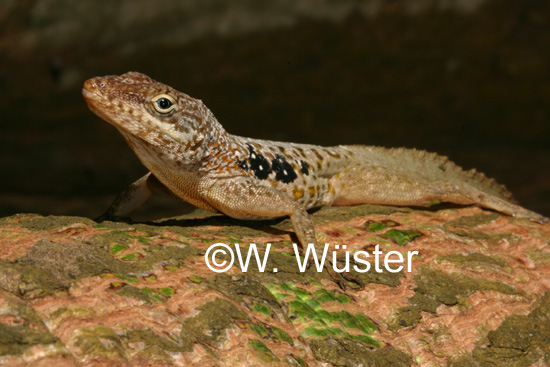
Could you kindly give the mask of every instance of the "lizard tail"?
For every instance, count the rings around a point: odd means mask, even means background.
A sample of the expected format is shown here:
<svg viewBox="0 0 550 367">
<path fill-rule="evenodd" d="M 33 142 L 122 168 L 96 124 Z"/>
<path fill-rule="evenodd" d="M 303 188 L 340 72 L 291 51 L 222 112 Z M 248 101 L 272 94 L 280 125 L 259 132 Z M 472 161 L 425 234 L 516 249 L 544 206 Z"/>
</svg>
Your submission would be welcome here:
<svg viewBox="0 0 550 367">
<path fill-rule="evenodd" d="M 384 166 L 389 169 L 405 174 L 409 177 L 413 177 L 431 182 L 436 181 L 452 181 L 463 182 L 487 194 L 495 196 L 511 203 L 517 204 L 510 191 L 508 191 L 504 185 L 497 183 L 494 179 L 486 177 L 483 173 L 479 172 L 475 169 L 465 170 L 451 161 L 448 157 L 421 150 L 402 148 L 385 149 L 381 147 L 361 146 L 351 146 L 346 148 L 356 151 L 363 162 Z"/>
</svg>

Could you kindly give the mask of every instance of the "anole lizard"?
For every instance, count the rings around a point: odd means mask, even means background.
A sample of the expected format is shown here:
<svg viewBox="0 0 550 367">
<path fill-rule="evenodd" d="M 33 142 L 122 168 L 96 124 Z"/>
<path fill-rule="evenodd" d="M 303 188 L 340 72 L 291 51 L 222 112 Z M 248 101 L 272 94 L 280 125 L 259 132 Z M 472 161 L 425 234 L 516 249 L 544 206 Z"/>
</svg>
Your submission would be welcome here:
<svg viewBox="0 0 550 367">
<path fill-rule="evenodd" d="M 509 215 L 547 224 L 548 218 L 517 205 L 505 187 L 475 170 L 465 171 L 444 157 L 423 151 L 399 148 L 395 149 L 358 145 L 325 147 L 239 137 L 226 132 L 211 112 L 202 102 L 137 72 L 129 72 L 119 76 L 95 77 L 84 82 L 83 95 L 90 109 L 97 115 L 117 128 L 149 172 L 128 187 L 118 196 L 102 218 L 112 218 L 125 215 L 143 203 L 154 191 L 167 191 L 200 208 L 221 212 L 231 217 L 241 219 L 263 219 L 289 216 L 299 241 L 304 245 L 316 242 L 315 230 L 307 209 L 332 205 L 379 204 L 402 206 L 418 206 L 440 201 L 466 205 L 476 205 Z"/>
</svg>

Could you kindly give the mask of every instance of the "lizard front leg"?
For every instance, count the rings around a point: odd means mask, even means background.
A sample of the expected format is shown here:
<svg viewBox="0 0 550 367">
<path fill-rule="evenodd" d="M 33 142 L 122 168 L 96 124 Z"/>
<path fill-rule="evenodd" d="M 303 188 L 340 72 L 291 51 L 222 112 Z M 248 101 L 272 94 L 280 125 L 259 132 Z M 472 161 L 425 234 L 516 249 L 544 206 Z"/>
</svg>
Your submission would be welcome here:
<svg viewBox="0 0 550 367">
<path fill-rule="evenodd" d="M 145 175 L 131 184 L 120 193 L 115 199 L 105 213 L 96 219 L 97 222 L 101 222 L 105 220 L 119 220 L 138 207 L 146 201 L 153 193 L 160 192 L 173 194 L 150 172 Z"/>
</svg>

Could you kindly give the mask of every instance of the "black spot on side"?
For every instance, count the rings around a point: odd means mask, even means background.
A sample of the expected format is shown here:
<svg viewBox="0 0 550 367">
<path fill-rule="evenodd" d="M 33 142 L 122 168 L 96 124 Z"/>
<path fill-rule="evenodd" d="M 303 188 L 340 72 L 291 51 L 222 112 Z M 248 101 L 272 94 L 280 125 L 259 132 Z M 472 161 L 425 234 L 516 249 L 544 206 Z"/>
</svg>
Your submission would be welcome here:
<svg viewBox="0 0 550 367">
<path fill-rule="evenodd" d="M 276 174 L 275 179 L 284 183 L 289 183 L 294 181 L 297 177 L 296 173 L 292 167 L 284 157 L 280 155 L 276 155 L 275 159 L 272 162 L 272 169 Z"/>
<path fill-rule="evenodd" d="M 271 167 L 269 163 L 265 157 L 255 152 L 253 146 L 249 144 L 246 144 L 250 154 L 249 156 L 250 168 L 258 179 L 266 179 L 272 171 Z"/>
<path fill-rule="evenodd" d="M 300 162 L 301 166 L 301 170 L 300 168 L 301 173 L 306 174 L 304 175 L 309 175 L 309 167 L 308 163 L 302 160 Z"/>
</svg>

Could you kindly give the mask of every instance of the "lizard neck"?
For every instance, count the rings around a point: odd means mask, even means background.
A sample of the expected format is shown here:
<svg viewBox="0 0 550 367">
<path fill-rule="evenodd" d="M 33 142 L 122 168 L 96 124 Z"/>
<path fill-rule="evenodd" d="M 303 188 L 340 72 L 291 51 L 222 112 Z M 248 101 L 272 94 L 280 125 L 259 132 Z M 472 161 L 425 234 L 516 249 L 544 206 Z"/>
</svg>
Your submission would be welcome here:
<svg viewBox="0 0 550 367">
<path fill-rule="evenodd" d="M 155 139 L 143 139 L 139 136 L 120 130 L 128 143 L 145 166 L 154 172 L 154 167 L 163 167 L 175 171 L 188 171 L 199 172 L 209 163 L 221 161 L 220 157 L 228 154 L 235 149 L 235 138 L 226 132 L 209 109 L 203 105 L 197 110 L 192 112 L 183 110 L 180 119 L 187 119 L 185 133 L 179 136 L 179 139 L 175 139 L 161 129 L 152 129 L 148 134 L 155 135 Z M 151 140 L 161 143 L 150 143 Z"/>
</svg>

